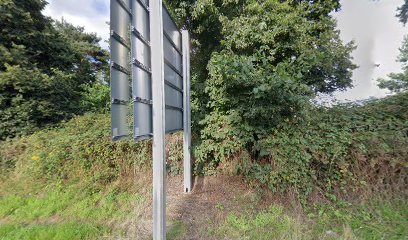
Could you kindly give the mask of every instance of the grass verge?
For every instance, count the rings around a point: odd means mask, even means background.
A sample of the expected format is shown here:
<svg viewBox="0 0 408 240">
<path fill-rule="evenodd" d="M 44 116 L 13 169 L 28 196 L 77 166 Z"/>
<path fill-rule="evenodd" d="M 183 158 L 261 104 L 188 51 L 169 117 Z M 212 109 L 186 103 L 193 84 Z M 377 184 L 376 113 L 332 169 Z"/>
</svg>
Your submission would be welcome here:
<svg viewBox="0 0 408 240">
<path fill-rule="evenodd" d="M 75 184 L 64 187 L 57 185 L 48 185 L 39 191 L 33 192 L 20 193 L 11 191 L 7 194 L 0 196 L 0 239 L 96 239 L 108 234 L 121 235 L 114 227 L 115 223 L 123 221 L 133 210 L 134 204 L 138 204 L 143 202 L 144 198 L 137 194 L 132 194 L 125 192 L 120 192 L 116 189 L 112 187 L 108 187 L 102 192 L 90 192 L 84 189 L 82 185 Z"/>
<path fill-rule="evenodd" d="M 90 224 L 86 224 L 75 222 L 70 223 L 50 224 L 33 224 L 29 225 L 17 224 L 4 224 L 0 225 L 0 239 L 3 240 L 33 240 L 44 239 L 63 240 L 70 239 L 68 240 L 91 239 L 98 239 L 98 237 L 108 233 L 108 229 L 101 225 Z"/>
<path fill-rule="evenodd" d="M 329 239 L 391 239 L 400 240 L 408 238 L 408 207 L 407 201 L 401 200 L 386 201 L 374 200 L 367 203 L 354 206 L 349 204 L 347 207 L 319 206 L 314 207 L 314 213 L 310 213 L 307 217 L 291 216 L 285 213 L 282 207 L 278 206 L 272 206 L 267 210 L 259 212 L 255 214 L 242 214 L 230 213 L 221 227 L 212 230 L 214 236 L 218 239 Z"/>
</svg>

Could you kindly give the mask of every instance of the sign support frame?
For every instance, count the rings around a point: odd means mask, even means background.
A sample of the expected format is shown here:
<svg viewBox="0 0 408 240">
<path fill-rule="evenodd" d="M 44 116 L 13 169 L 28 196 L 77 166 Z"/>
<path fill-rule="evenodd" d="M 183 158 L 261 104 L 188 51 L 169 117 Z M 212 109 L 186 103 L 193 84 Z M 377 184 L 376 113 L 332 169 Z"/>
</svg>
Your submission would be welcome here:
<svg viewBox="0 0 408 240">
<path fill-rule="evenodd" d="M 152 98 L 154 99 L 153 104 L 153 240 L 166 240 L 166 172 L 165 149 L 165 117 L 164 88 L 164 70 L 163 29 L 163 25 L 162 0 L 150 0 L 150 23 L 151 57 L 152 79 Z"/>
<path fill-rule="evenodd" d="M 183 130 L 184 182 L 183 192 L 188 193 L 192 191 L 191 134 L 190 83 L 190 36 L 187 30 L 180 30 L 167 9 L 163 4 L 163 0 L 110 0 L 111 18 L 110 32 L 111 58 L 111 110 L 112 140 L 116 141 L 130 136 L 128 116 L 130 103 L 133 103 L 134 120 L 133 125 L 133 136 L 135 141 L 142 140 L 153 137 L 152 151 L 153 161 L 153 240 L 166 240 L 166 148 L 165 134 Z M 175 115 L 174 111 L 183 112 Z M 131 77 L 131 84 L 128 83 Z M 151 106 L 147 110 L 146 106 Z"/>
<path fill-rule="evenodd" d="M 190 38 L 188 30 L 182 30 L 182 41 L 183 63 L 183 105 L 184 109 L 183 114 L 183 140 L 184 162 L 183 164 L 184 168 L 184 192 L 187 193 L 191 192 L 192 188 L 191 163 L 191 121 L 190 98 Z"/>
</svg>

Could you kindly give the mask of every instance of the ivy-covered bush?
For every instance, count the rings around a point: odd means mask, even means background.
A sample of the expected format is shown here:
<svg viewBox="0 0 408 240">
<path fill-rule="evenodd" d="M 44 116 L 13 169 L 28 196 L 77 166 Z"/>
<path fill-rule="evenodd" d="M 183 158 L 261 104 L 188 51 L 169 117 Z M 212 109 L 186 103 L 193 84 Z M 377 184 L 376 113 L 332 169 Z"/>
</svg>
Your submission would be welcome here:
<svg viewBox="0 0 408 240">
<path fill-rule="evenodd" d="M 274 191 L 285 191 L 289 189 L 295 189 L 302 196 L 307 196 L 315 190 L 329 198 L 334 198 L 334 193 L 347 194 L 361 189 L 370 190 L 392 191 L 404 194 L 408 193 L 408 178 L 406 174 L 408 170 L 408 152 L 406 147 L 408 143 L 408 93 L 403 93 L 385 99 L 368 102 L 362 106 L 356 105 L 347 105 L 330 108 L 319 107 L 310 110 L 304 118 L 281 123 L 270 135 L 257 141 L 257 147 L 261 149 L 261 156 L 257 159 L 249 159 L 250 163 L 239 161 L 235 164 L 236 171 Z"/>
<path fill-rule="evenodd" d="M 234 16 L 224 15 L 219 16 L 222 38 L 219 51 L 213 53 L 207 66 L 208 78 L 205 83 L 205 92 L 208 96 L 207 108 L 208 112 L 199 123 L 201 127 L 200 136 L 201 143 L 196 149 L 198 169 L 213 169 L 232 154 L 244 149 L 253 157 L 258 156 L 257 141 L 270 135 L 278 125 L 295 117 L 300 117 L 304 109 L 308 107 L 311 98 L 318 92 L 331 92 L 351 87 L 351 70 L 355 68 L 351 61 L 350 54 L 353 48 L 352 43 L 344 44 L 340 39 L 334 20 L 325 10 L 335 8 L 336 4 L 328 4 L 308 2 L 277 1 L 273 0 L 258 1 L 248 0 L 242 5 L 242 12 Z M 323 9 L 317 10 L 317 5 Z"/>
</svg>

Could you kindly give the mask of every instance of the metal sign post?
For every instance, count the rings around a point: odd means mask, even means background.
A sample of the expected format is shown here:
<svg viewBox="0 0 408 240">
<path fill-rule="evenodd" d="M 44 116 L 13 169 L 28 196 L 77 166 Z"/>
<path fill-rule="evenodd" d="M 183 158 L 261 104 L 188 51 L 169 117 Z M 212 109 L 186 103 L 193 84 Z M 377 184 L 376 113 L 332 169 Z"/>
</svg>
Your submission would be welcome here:
<svg viewBox="0 0 408 240">
<path fill-rule="evenodd" d="M 165 150 L 165 120 L 164 85 L 164 64 L 163 39 L 162 6 L 162 0 L 150 0 L 150 26 L 151 42 L 152 46 L 151 51 L 152 75 L 153 118 L 153 239 L 166 239 L 166 189 L 165 185 L 166 173 Z"/>
<path fill-rule="evenodd" d="M 190 39 L 189 34 L 187 30 L 183 30 L 182 33 L 183 58 L 183 87 L 184 91 L 183 100 L 184 111 L 183 118 L 183 125 L 184 133 L 183 138 L 184 164 L 184 192 L 191 192 L 192 183 L 191 185 L 192 178 L 191 173 L 191 158 L 190 154 L 191 144 L 191 122 L 190 99 Z"/>
<path fill-rule="evenodd" d="M 166 240 L 166 179 L 165 134 L 183 130 L 184 156 L 184 192 L 191 192 L 191 159 L 190 155 L 191 141 L 190 90 L 190 41 L 188 31 L 185 30 L 181 33 L 161 0 L 111 0 L 111 98 L 112 140 L 119 140 L 131 135 L 128 119 L 130 100 L 133 104 L 133 138 L 137 141 L 151 138 L 153 135 L 153 240 Z M 128 82 L 131 74 L 132 83 Z"/>
</svg>

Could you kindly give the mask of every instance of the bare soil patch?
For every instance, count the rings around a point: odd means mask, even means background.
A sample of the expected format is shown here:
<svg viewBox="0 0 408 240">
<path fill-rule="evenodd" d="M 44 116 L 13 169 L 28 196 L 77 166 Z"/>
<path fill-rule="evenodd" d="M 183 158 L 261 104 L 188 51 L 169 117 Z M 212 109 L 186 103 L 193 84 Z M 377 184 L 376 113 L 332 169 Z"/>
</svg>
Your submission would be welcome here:
<svg viewBox="0 0 408 240">
<path fill-rule="evenodd" d="M 192 192 L 187 194 L 183 192 L 183 176 L 171 177 L 167 176 L 167 230 L 171 232 L 175 224 L 182 222 L 184 235 L 175 239 L 216 239 L 208 234 L 211 229 L 218 226 L 224 221 L 229 212 L 238 212 L 251 211 L 252 206 L 268 205 L 257 198 L 256 192 L 248 187 L 241 177 L 221 176 L 194 177 L 194 186 Z M 152 239 L 152 217 L 151 179 L 144 183 L 145 188 L 150 190 L 150 194 L 144 203 L 135 207 L 134 213 L 129 216 L 128 220 L 115 227 L 125 229 L 125 237 L 131 239 Z M 141 187 L 141 183 L 135 184 Z M 146 193 L 146 190 L 138 189 Z M 144 181 L 148 180 L 145 177 Z"/>
</svg>

